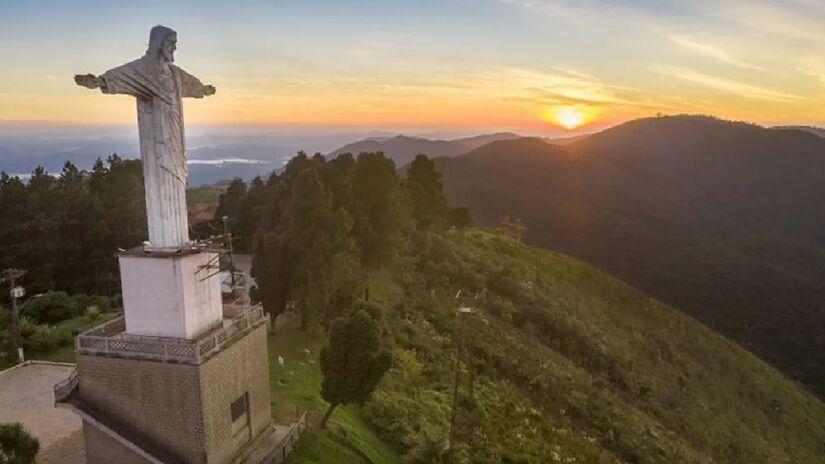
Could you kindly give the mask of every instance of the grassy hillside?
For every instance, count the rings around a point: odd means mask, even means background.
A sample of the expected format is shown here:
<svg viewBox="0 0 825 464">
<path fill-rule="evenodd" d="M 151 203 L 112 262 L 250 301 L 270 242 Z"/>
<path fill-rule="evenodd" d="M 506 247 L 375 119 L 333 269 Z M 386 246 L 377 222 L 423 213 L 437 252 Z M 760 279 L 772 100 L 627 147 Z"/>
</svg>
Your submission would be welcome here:
<svg viewBox="0 0 825 464">
<path fill-rule="evenodd" d="M 825 314 L 822 310 L 825 289 L 825 139 L 797 130 L 779 130 L 709 118 L 688 116 L 655 118 L 633 121 L 564 146 L 549 145 L 536 138 L 497 142 L 459 157 L 437 160 L 450 203 L 469 207 L 478 225 L 496 226 L 506 214 L 524 220 L 528 242 L 562 252 L 594 264 L 651 295 L 683 311 L 747 347 L 825 397 L 825 337 Z"/>
<path fill-rule="evenodd" d="M 399 462 L 390 449 L 400 454 L 403 462 L 440 463 L 448 439 L 457 349 L 462 349 L 455 440 L 457 455 L 465 462 L 549 463 L 553 462 L 604 463 L 818 463 L 825 454 L 825 404 L 745 350 L 688 317 L 580 261 L 524 245 L 507 233 L 475 230 L 445 236 L 421 235 L 413 245 L 421 257 L 393 271 L 387 270 L 373 278 L 374 299 L 387 308 L 382 321 L 395 353 L 395 364 L 367 405 L 335 413 L 331 432 L 310 431 L 289 463 L 353 462 Z M 273 339 L 273 399 L 280 414 L 288 414 L 297 406 L 321 412 L 317 358 L 320 338 L 283 327 Z M 458 305 L 477 309 L 475 313 L 456 313 Z M 284 368 L 278 367 L 277 355 L 285 357 Z"/>
</svg>

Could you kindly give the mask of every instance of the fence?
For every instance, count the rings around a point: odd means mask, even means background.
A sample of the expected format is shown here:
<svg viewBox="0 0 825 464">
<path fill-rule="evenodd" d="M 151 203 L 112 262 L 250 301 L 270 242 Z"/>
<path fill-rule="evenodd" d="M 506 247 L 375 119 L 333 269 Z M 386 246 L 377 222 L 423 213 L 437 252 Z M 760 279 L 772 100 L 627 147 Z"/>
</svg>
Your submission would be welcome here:
<svg viewBox="0 0 825 464">
<path fill-rule="evenodd" d="M 193 340 L 181 338 L 132 335 L 125 333 L 125 321 L 123 317 L 105 323 L 77 336 L 76 341 L 77 352 L 85 354 L 97 354 L 191 364 L 199 364 L 215 353 L 221 350 L 237 335 L 268 321 L 268 315 L 264 314 L 261 306 L 253 306 L 242 310 L 236 309 L 234 317 L 221 327 Z"/>
<path fill-rule="evenodd" d="M 54 386 L 54 390 L 55 404 L 65 401 L 79 385 L 78 370 L 74 369 L 68 378 L 61 381 Z"/>
<path fill-rule="evenodd" d="M 286 458 L 293 449 L 307 425 L 307 412 L 303 412 L 299 419 L 294 422 L 290 425 L 290 429 L 287 434 L 276 447 L 276 448 L 268 464 L 280 464 L 284 462 Z"/>
</svg>

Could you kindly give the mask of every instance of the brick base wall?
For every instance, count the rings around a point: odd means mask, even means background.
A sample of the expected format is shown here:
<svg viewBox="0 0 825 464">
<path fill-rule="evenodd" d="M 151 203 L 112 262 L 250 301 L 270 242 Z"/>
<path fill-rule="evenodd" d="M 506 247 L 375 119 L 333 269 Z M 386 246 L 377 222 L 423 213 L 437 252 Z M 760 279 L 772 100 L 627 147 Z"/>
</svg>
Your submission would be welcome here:
<svg viewBox="0 0 825 464">
<path fill-rule="evenodd" d="M 199 366 L 77 354 L 77 363 L 80 384 L 79 393 L 82 399 L 119 422 L 127 425 L 161 446 L 193 464 L 229 464 L 250 442 L 244 438 L 232 436 L 231 403 L 246 392 L 249 396 L 250 437 L 254 438 L 271 424 L 271 410 L 269 390 L 269 372 L 266 324 L 254 329 Z M 94 453 L 100 454 L 101 443 L 113 440 L 92 426 L 86 426 L 96 431 L 85 433 L 88 453 L 90 446 Z M 97 461 L 90 458 L 89 463 L 121 462 L 131 464 L 132 461 Z"/>
<path fill-rule="evenodd" d="M 85 442 L 86 460 L 86 464 L 148 464 L 148 462 L 100 430 L 84 421 L 83 424 L 83 433 Z"/>
</svg>

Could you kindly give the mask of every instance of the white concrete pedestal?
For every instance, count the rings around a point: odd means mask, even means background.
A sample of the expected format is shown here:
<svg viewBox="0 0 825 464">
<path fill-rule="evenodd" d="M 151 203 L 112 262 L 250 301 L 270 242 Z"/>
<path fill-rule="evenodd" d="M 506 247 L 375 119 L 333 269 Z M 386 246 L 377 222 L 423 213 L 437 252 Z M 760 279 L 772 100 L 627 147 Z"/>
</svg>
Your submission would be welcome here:
<svg viewBox="0 0 825 464">
<path fill-rule="evenodd" d="M 220 281 L 217 271 L 218 253 L 192 250 L 176 253 L 139 251 L 125 252 L 119 256 L 126 334 L 186 338 L 193 339 L 222 323 L 222 307 Z"/>
</svg>

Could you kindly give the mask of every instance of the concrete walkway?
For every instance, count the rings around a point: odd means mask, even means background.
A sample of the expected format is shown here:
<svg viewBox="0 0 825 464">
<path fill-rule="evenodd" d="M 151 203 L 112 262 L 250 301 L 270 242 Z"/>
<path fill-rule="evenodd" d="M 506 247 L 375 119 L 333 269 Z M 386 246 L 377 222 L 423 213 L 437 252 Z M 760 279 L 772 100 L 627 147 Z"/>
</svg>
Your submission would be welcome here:
<svg viewBox="0 0 825 464">
<path fill-rule="evenodd" d="M 44 464 L 85 463 L 85 457 L 82 444 L 82 421 L 70 411 L 54 408 L 53 385 L 67 378 L 74 368 L 70 366 L 47 364 L 27 364 L 0 373 L 0 423 L 22 422 L 40 442 L 41 450 L 38 456 L 38 463 Z"/>
</svg>

